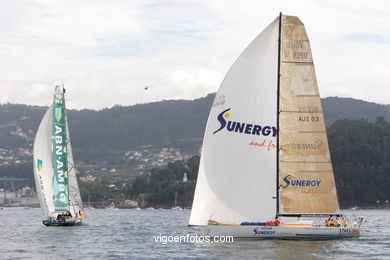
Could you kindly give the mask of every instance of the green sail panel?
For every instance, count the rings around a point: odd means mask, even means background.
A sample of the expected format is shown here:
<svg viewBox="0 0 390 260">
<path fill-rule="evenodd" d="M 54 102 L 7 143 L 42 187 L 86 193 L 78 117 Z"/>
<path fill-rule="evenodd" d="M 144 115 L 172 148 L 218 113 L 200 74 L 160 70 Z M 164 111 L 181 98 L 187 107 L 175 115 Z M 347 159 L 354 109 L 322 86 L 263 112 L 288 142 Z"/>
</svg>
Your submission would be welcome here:
<svg viewBox="0 0 390 260">
<path fill-rule="evenodd" d="M 67 161 L 66 140 L 65 111 L 64 92 L 64 88 L 61 86 L 56 86 L 55 91 L 54 97 L 52 125 L 52 163 L 54 172 L 53 179 L 53 197 L 54 207 L 55 211 L 67 211 L 69 202 L 68 186 Z"/>
</svg>

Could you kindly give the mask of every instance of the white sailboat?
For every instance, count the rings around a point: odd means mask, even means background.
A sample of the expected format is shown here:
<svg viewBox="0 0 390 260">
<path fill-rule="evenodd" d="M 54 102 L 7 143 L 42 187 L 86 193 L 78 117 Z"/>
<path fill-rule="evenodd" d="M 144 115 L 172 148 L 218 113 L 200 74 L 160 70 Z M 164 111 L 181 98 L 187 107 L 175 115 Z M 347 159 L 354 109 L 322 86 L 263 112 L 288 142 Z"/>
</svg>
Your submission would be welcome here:
<svg viewBox="0 0 390 260">
<path fill-rule="evenodd" d="M 175 206 L 170 209 L 177 210 L 184 210 L 179 206 L 177 204 L 177 192 L 175 192 L 174 205 Z"/>
<path fill-rule="evenodd" d="M 37 191 L 41 207 L 45 217 L 43 224 L 49 226 L 62 226 L 79 225 L 83 223 L 84 216 L 83 204 L 81 198 L 76 175 L 67 120 L 64 95 L 65 91 L 63 86 L 55 86 L 54 101 L 45 114 L 40 124 L 35 137 L 34 144 L 33 158 L 34 164 L 34 173 Z"/>
<path fill-rule="evenodd" d="M 325 219 L 341 218 L 330 156 L 326 131 L 309 42 L 303 23 L 297 17 L 280 14 L 264 31 L 257 36 L 243 52 L 229 70 L 218 91 L 210 112 L 204 138 L 197 182 L 189 225 L 202 226 L 203 235 L 232 235 L 236 237 L 259 238 L 330 238 L 359 236 L 361 219 L 352 225 L 346 223 L 325 225 Z"/>
</svg>

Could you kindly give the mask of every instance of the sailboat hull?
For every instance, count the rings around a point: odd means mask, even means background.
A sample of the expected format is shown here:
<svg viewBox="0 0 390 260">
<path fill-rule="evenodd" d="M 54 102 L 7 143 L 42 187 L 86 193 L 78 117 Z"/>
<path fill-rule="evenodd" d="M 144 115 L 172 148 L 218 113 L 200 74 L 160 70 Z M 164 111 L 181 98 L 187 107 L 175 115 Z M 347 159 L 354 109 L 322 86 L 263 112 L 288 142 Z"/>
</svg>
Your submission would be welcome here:
<svg viewBox="0 0 390 260">
<path fill-rule="evenodd" d="M 83 224 L 84 223 L 84 219 L 82 218 L 78 218 L 62 219 L 58 220 L 49 218 L 49 219 L 43 221 L 42 223 L 46 226 L 78 226 Z"/>
<path fill-rule="evenodd" d="M 219 236 L 232 236 L 236 238 L 253 238 L 257 239 L 266 238 L 289 239 L 301 239 L 305 238 L 316 239 L 323 239 L 346 238 L 358 237 L 361 231 L 357 228 L 347 227 L 325 227 L 321 226 L 317 227 L 313 226 L 308 227 L 286 226 L 245 226 L 239 225 L 235 226 L 225 225 L 209 225 L 207 226 L 202 226 L 201 231 L 203 236 L 208 236 L 212 237 Z"/>
</svg>

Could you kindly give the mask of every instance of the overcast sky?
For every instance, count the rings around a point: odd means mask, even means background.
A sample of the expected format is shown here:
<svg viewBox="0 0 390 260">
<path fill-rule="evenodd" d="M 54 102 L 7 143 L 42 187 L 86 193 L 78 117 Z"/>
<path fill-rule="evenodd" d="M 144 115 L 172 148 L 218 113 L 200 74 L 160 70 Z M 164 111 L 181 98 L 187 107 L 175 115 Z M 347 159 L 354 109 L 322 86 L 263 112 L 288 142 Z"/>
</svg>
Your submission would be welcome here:
<svg viewBox="0 0 390 260">
<path fill-rule="evenodd" d="M 311 43 L 321 97 L 334 96 L 351 97 L 384 104 L 390 104 L 390 2 L 385 0 L 295 0 L 80 0 L 0 0 L 0 103 L 8 102 L 41 105 L 51 104 L 55 84 L 64 83 L 67 90 L 67 107 L 80 109 L 85 108 L 99 109 L 117 104 L 130 105 L 166 99 L 194 99 L 216 91 L 228 69 L 243 50 L 281 11 L 286 14 L 298 16 L 305 24 Z M 145 92 L 144 86 L 153 86 Z"/>
</svg>

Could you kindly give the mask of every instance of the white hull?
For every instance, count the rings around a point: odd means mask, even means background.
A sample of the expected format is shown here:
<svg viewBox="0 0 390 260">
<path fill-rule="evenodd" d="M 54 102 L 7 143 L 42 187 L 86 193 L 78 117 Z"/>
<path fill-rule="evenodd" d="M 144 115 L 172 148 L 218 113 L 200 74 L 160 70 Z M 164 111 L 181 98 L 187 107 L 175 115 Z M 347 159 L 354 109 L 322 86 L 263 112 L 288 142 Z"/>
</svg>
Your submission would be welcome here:
<svg viewBox="0 0 390 260">
<path fill-rule="evenodd" d="M 344 238 L 358 237 L 361 231 L 357 228 L 347 227 L 326 227 L 322 226 L 318 227 L 309 227 L 275 226 L 257 226 L 251 225 L 245 226 L 209 225 L 207 226 L 202 226 L 201 231 L 203 236 L 209 236 L 213 237 L 218 236 L 232 236 L 236 238 L 267 238 L 290 239 L 297 239 L 308 238 L 321 239 Z"/>
</svg>

